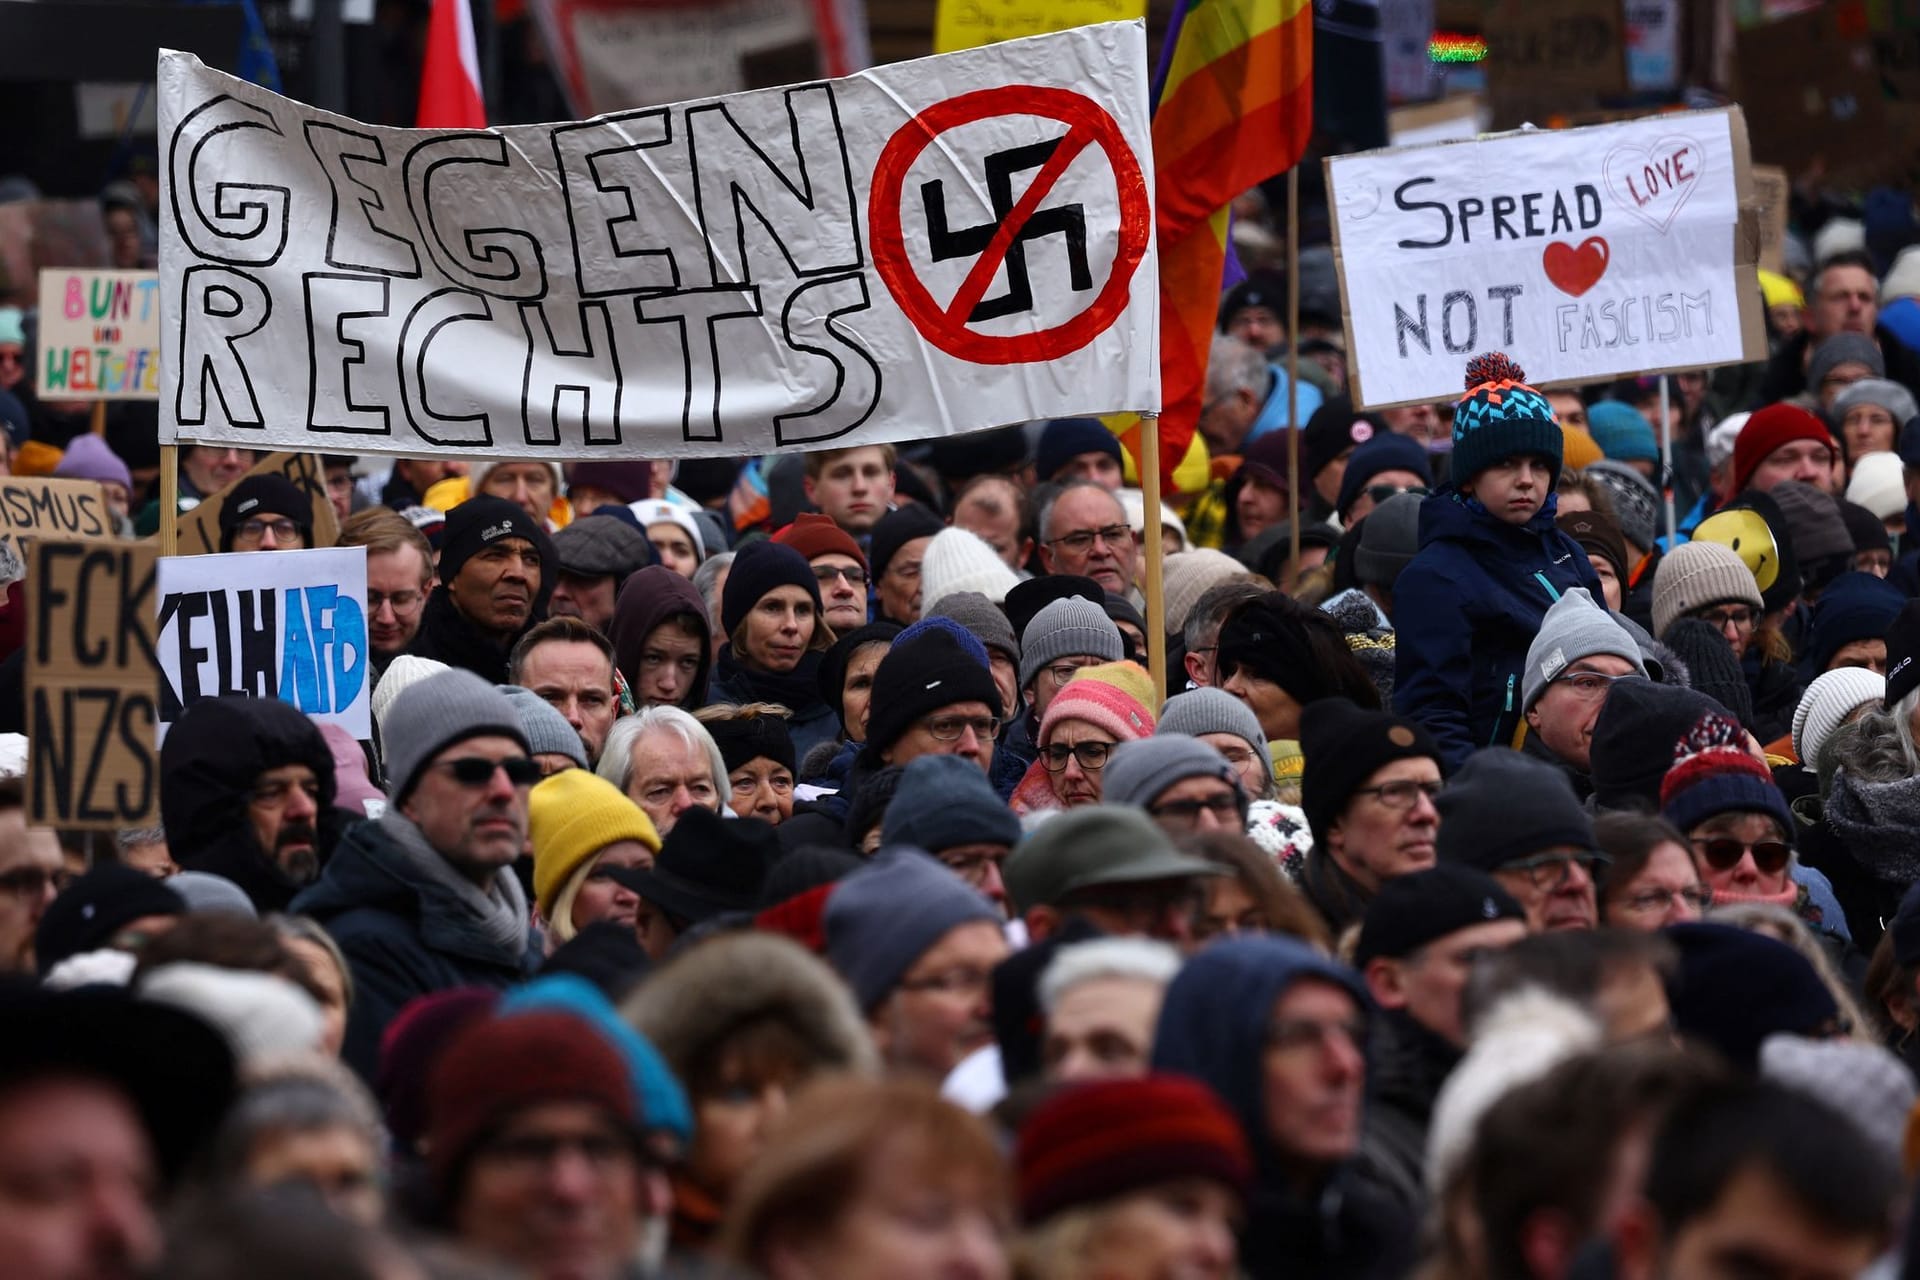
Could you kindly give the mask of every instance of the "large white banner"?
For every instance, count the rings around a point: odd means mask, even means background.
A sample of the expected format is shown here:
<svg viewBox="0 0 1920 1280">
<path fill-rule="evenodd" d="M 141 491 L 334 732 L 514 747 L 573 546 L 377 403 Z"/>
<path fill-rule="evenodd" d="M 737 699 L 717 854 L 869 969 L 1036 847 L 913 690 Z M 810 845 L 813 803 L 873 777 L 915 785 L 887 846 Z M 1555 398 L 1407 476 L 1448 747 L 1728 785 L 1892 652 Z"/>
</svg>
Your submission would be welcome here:
<svg viewBox="0 0 1920 1280">
<path fill-rule="evenodd" d="M 366 550 L 355 547 L 163 557 L 157 567 L 158 625 L 155 648 L 160 674 L 158 742 L 187 706 L 202 698 L 235 693 L 287 701 L 319 723 L 337 723 L 360 740 L 371 737 L 369 648 L 366 621 Z"/>
<path fill-rule="evenodd" d="M 161 55 L 163 379 L 160 438 L 327 452 L 432 452 L 552 457 L 720 455 L 919 438 L 1062 414 L 1159 409 L 1157 293 L 1144 24 L 1118 22 L 881 68 L 848 78 L 625 112 L 569 124 L 426 132 L 367 126 L 284 99 L 170 51 Z"/>
<path fill-rule="evenodd" d="M 1737 107 L 1561 131 L 1522 131 L 1460 142 L 1331 158 L 1326 162 L 1347 324 L 1350 385 L 1356 404 L 1373 407 L 1458 397 L 1468 357 L 1500 349 L 1517 359 L 1535 384 L 1705 367 L 1766 357 L 1756 273 L 1757 227 L 1745 127 Z"/>
</svg>

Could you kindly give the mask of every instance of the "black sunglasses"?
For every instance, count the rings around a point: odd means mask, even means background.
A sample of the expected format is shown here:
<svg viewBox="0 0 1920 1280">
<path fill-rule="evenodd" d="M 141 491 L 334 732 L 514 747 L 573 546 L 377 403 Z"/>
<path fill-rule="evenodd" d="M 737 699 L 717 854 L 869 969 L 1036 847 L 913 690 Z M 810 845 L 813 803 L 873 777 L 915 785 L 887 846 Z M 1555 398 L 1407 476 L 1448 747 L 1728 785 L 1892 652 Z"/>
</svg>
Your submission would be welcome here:
<svg viewBox="0 0 1920 1280">
<path fill-rule="evenodd" d="M 509 781 L 516 787 L 528 787 L 542 780 L 543 773 L 538 763 L 527 757 L 510 757 L 499 762 L 475 755 L 439 762 L 435 767 L 445 769 L 455 782 L 468 787 L 483 786 L 490 782 L 497 770 L 504 770 Z"/>
<path fill-rule="evenodd" d="M 1738 865 L 1745 853 L 1751 850 L 1756 867 L 1764 874 L 1777 874 L 1787 866 L 1792 852 L 1789 844 L 1771 840 L 1748 843 L 1729 837 L 1717 837 L 1709 839 L 1696 839 L 1694 843 L 1711 867 L 1717 871 L 1727 871 Z"/>
</svg>

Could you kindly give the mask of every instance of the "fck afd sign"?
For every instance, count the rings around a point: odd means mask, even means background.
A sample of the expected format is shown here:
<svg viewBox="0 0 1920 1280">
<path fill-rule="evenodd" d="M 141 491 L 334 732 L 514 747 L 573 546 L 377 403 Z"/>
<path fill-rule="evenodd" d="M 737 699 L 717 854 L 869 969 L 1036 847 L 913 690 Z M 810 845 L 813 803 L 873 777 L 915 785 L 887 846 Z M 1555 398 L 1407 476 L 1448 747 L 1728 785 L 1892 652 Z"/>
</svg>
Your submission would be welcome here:
<svg viewBox="0 0 1920 1280">
<path fill-rule="evenodd" d="M 791 87 L 609 114 L 578 122 L 466 132 L 371 127 L 284 99 L 168 51 L 159 60 L 160 138 L 168 191 L 161 212 L 160 294 L 164 315 L 161 438 L 295 450 L 559 457 L 732 455 L 918 438 L 1061 414 L 1158 409 L 1157 294 L 1144 24 L 1098 25 Z"/>
<path fill-rule="evenodd" d="M 1537 384 L 1706 367 L 1763 358 L 1766 352 L 1757 279 L 1758 208 L 1744 124 L 1738 107 L 1561 131 L 1526 130 L 1468 141 L 1331 158 L 1326 163 L 1347 321 L 1350 381 L 1356 404 L 1378 406 L 1458 397 L 1468 357 L 1493 348 L 1510 353 Z"/>
</svg>

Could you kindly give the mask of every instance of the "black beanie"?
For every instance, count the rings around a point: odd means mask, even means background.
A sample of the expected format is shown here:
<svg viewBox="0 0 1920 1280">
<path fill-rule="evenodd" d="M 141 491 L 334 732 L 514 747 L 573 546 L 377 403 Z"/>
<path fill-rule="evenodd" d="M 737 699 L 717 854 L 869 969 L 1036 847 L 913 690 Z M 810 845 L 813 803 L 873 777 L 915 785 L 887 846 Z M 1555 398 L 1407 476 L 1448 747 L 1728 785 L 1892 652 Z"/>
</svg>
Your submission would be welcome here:
<svg viewBox="0 0 1920 1280">
<path fill-rule="evenodd" d="M 1590 746 L 1590 776 L 1594 789 L 1593 798 L 1596 808 L 1658 813 L 1660 784 L 1674 759 L 1675 746 L 1704 713 L 1724 710 L 1713 698 L 1692 689 L 1645 680 L 1620 680 L 1612 686 L 1595 721 Z"/>
<path fill-rule="evenodd" d="M 1353 960 L 1354 968 L 1363 969 L 1372 957 L 1404 958 L 1428 944 L 1457 931 L 1501 919 L 1525 920 L 1525 912 L 1518 902 L 1488 873 L 1460 865 L 1443 863 L 1385 881 L 1366 909 Z"/>
<path fill-rule="evenodd" d="M 1426 757 L 1440 763 L 1439 747 L 1420 724 L 1386 712 L 1364 709 L 1343 698 L 1329 698 L 1306 705 L 1301 716 L 1300 747 L 1304 759 L 1301 803 L 1317 846 L 1325 847 L 1327 831 L 1353 794 L 1375 771 L 1399 759 Z"/>
<path fill-rule="evenodd" d="M 1761 1046 L 1769 1035 L 1822 1036 L 1839 1011 L 1833 996 L 1811 962 L 1789 945 L 1759 932 L 1715 922 L 1677 924 L 1661 931 L 1679 951 L 1679 966 L 1666 983 L 1675 1026 L 1683 1036 L 1705 1042 L 1737 1067 L 1751 1072 L 1757 1066 Z"/>
<path fill-rule="evenodd" d="M 782 765 L 791 773 L 795 770 L 795 749 L 786 721 L 778 716 L 759 715 L 707 721 L 705 727 L 720 749 L 724 765 L 729 774 L 755 759 L 766 758 Z"/>
<path fill-rule="evenodd" d="M 458 504 L 447 515 L 442 538 L 438 572 L 441 583 L 452 583 L 467 560 L 491 543 L 503 537 L 519 537 L 532 543 L 540 555 L 544 581 L 557 561 L 549 535 L 518 504 L 502 498 L 482 494 Z"/>
<path fill-rule="evenodd" d="M 1913 600 L 1904 606 L 1886 633 L 1886 686 L 1885 707 L 1890 710 L 1920 684 L 1920 600 Z"/>
<path fill-rule="evenodd" d="M 1866 508 L 1856 503 L 1841 501 L 1840 508 L 1842 519 L 1858 553 L 1873 550 L 1892 550 L 1890 535 L 1883 521 Z"/>
<path fill-rule="evenodd" d="M 160 879 L 123 865 L 106 863 L 80 876 L 49 904 L 35 933 L 35 960 L 41 976 L 64 959 L 106 947 L 123 927 L 144 917 L 185 915 L 188 909 L 184 899 Z"/>
<path fill-rule="evenodd" d="M 1688 674 L 1688 687 L 1713 699 L 1745 727 L 1752 728 L 1754 717 L 1751 694 L 1738 658 L 1734 656 L 1731 646 L 1717 627 L 1701 618 L 1681 618 L 1670 625 L 1661 641 L 1685 664 Z"/>
<path fill-rule="evenodd" d="M 1460 768 L 1436 803 L 1442 818 L 1435 846 L 1439 861 L 1494 872 L 1509 864 L 1556 848 L 1592 851 L 1595 847 L 1591 818 L 1583 808 L 1564 770 L 1501 746 L 1479 750 Z"/>
<path fill-rule="evenodd" d="M 1215 664 L 1223 679 L 1242 665 L 1252 674 L 1275 683 L 1303 707 L 1322 699 L 1357 696 L 1349 681 L 1342 680 L 1340 671 L 1329 671 L 1308 643 L 1311 630 L 1321 630 L 1330 650 L 1347 648 L 1347 643 L 1337 624 L 1323 611 L 1302 604 L 1276 590 L 1242 604 L 1227 617 L 1218 634 Z"/>
<path fill-rule="evenodd" d="M 1344 396 L 1336 396 L 1325 401 L 1309 418 L 1301 439 L 1301 473 L 1305 484 L 1310 487 L 1318 473 L 1342 454 L 1387 430 L 1370 415 L 1357 413 L 1350 399 Z"/>
<path fill-rule="evenodd" d="M 244 478 L 226 495 L 219 513 L 220 551 L 229 552 L 239 525 L 247 519 L 265 515 L 278 515 L 288 518 L 300 527 L 305 542 L 311 543 L 312 503 L 308 496 L 283 475 L 263 474 Z"/>
<path fill-rule="evenodd" d="M 966 702 L 978 702 L 995 709 L 1001 707 L 999 691 L 989 670 L 943 627 L 932 627 L 903 643 L 895 643 L 875 673 L 869 708 L 867 750 L 875 761 L 899 740 L 918 719 L 943 707 Z"/>
<path fill-rule="evenodd" d="M 868 556 L 873 578 L 877 579 L 884 575 L 891 560 L 904 544 L 914 539 L 937 535 L 945 526 L 937 514 L 920 503 L 909 503 L 885 514 L 876 522 L 869 541 Z"/>
<path fill-rule="evenodd" d="M 815 608 L 816 625 L 821 625 L 822 606 L 818 582 L 806 558 L 790 546 L 767 539 L 748 544 L 738 552 L 728 574 L 722 597 L 722 625 L 724 634 L 730 637 L 761 597 L 781 586 L 798 586 L 807 592 Z"/>
</svg>

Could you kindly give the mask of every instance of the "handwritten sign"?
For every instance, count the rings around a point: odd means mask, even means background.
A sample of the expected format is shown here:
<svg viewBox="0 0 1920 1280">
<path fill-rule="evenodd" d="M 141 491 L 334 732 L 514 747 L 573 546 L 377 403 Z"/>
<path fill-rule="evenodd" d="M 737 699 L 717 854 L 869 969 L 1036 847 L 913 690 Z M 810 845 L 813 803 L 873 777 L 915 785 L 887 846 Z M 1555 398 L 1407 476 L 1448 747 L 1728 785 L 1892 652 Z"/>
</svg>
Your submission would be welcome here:
<svg viewBox="0 0 1920 1280">
<path fill-rule="evenodd" d="M 159 397 L 160 304 L 157 272 L 44 269 L 39 274 L 39 329 L 36 391 L 44 398 L 153 400 Z"/>
<path fill-rule="evenodd" d="M 159 740 L 187 706 L 200 698 L 234 693 L 289 702 L 320 723 L 337 723 L 359 739 L 371 737 L 369 659 L 365 610 L 366 588 L 365 547 L 161 558 L 158 571 L 159 604 L 156 649 L 160 673 Z"/>
<path fill-rule="evenodd" d="M 241 479 L 263 474 L 281 474 L 308 495 L 311 513 L 308 526 L 312 531 L 313 548 L 331 547 L 338 541 L 339 525 L 326 488 L 322 462 L 316 455 L 283 452 L 269 455 L 258 462 Z M 227 486 L 178 518 L 178 554 L 185 555 L 218 553 L 221 549 L 219 514 L 227 495 L 234 486 Z"/>
<path fill-rule="evenodd" d="M 116 527 L 101 486 L 98 482 L 36 477 L 8 477 L 0 480 L 0 533 L 16 536 L 44 536 L 66 539 L 111 539 L 116 537 Z"/>
<path fill-rule="evenodd" d="M 160 439 L 295 449 L 556 458 L 732 455 L 921 438 L 1070 413 L 1158 409 L 1157 266 L 1153 243 L 1144 23 L 1113 23 L 874 69 L 848 78 L 625 112 L 575 123 L 462 132 L 368 127 L 297 104 L 168 51 L 160 56 L 161 152 L 169 174 L 159 256 L 165 311 Z"/>
<path fill-rule="evenodd" d="M 36 825 L 99 830 L 156 825 L 159 820 L 154 589 L 157 549 L 150 543 L 75 542 L 39 537 L 28 546 L 27 726 L 29 741 L 29 821 Z"/>
<path fill-rule="evenodd" d="M 1744 128 L 1736 108 L 1555 132 L 1521 132 L 1469 141 L 1332 158 L 1326 162 L 1347 327 L 1350 388 L 1357 404 L 1379 406 L 1458 396 L 1468 357 L 1495 348 L 1513 356 L 1537 385 L 1764 359 L 1766 349 L 1754 265 L 1753 195 Z"/>
<path fill-rule="evenodd" d="M 1784 253 L 1789 221 L 1791 190 L 1786 170 L 1777 166 L 1755 165 L 1752 169 L 1760 238 L 1756 265 L 1761 269 L 1784 274 Z"/>
<path fill-rule="evenodd" d="M 1558 0 L 1549 6 L 1533 0 L 1498 0 L 1484 19 L 1488 42 L 1487 81 L 1495 128 L 1512 128 L 1528 122 L 1543 123 L 1547 115 L 1600 105 L 1603 98 L 1624 93 L 1628 88 L 1627 31 L 1621 0 Z"/>
<path fill-rule="evenodd" d="M 936 54 L 974 48 L 1006 40 L 1060 31 L 1088 24 L 1143 19 L 1146 13 L 1146 0 L 939 0 L 934 23 L 934 47 Z"/>
</svg>

